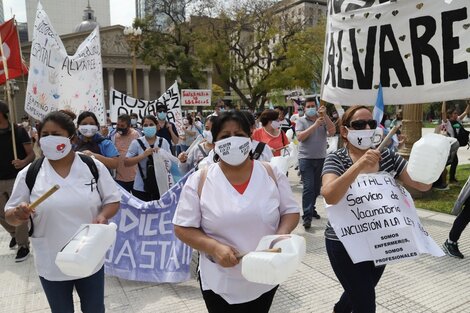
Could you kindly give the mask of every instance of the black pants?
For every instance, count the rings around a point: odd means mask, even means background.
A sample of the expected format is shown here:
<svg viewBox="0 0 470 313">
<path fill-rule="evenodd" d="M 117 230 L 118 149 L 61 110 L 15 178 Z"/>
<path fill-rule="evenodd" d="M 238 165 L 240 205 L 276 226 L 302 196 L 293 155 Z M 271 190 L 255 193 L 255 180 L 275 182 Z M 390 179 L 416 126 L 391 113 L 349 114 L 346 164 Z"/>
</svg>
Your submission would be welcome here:
<svg viewBox="0 0 470 313">
<path fill-rule="evenodd" d="M 236 304 L 230 304 L 223 299 L 222 297 L 211 290 L 202 290 L 202 286 L 200 276 L 199 278 L 201 291 L 208 311 L 210 313 L 236 313 L 247 312 L 265 313 L 269 312 L 275 294 L 278 288 L 278 286 L 263 294 L 256 299 L 249 302 L 242 303 Z"/>
<path fill-rule="evenodd" d="M 450 166 L 449 173 L 449 180 L 456 180 L 456 170 L 459 162 L 457 154 L 455 154 L 454 159 L 453 157 L 452 162 Z"/>
<path fill-rule="evenodd" d="M 128 182 L 127 182 L 116 180 L 117 183 L 128 192 L 130 193 L 132 191 L 134 183 L 134 181 Z"/>
<path fill-rule="evenodd" d="M 375 287 L 383 274 L 385 266 L 375 267 L 373 261 L 361 262 L 354 265 L 342 243 L 338 241 L 326 239 L 326 248 L 331 265 L 337 277 L 344 289 L 344 291 L 339 301 L 334 305 L 334 313 L 376 313 L 375 292 Z"/>
<path fill-rule="evenodd" d="M 469 196 L 466 200 L 463 208 L 459 215 L 455 219 L 449 234 L 449 239 L 454 242 L 458 241 L 462 233 L 470 221 L 470 198 Z"/>
</svg>

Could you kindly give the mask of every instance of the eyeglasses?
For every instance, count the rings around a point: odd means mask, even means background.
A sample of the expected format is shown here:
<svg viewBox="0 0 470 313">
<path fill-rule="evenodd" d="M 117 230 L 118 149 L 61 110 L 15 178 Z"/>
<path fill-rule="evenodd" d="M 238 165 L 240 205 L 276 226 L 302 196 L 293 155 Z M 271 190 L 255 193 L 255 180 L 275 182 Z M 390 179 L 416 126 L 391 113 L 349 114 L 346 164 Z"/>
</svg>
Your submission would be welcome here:
<svg viewBox="0 0 470 313">
<path fill-rule="evenodd" d="M 371 120 L 356 120 L 351 122 L 350 125 L 354 130 L 362 130 L 366 129 L 366 126 L 369 125 L 370 129 L 376 129 L 377 127 L 377 123 L 375 120 L 369 119 Z"/>
</svg>

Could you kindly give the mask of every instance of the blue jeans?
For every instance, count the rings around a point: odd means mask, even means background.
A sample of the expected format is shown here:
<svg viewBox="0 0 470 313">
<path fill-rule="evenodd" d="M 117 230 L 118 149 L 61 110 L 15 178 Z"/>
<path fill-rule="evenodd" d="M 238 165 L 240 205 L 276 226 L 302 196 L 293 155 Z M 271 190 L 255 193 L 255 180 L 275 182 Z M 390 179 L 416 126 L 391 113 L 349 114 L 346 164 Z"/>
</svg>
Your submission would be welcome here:
<svg viewBox="0 0 470 313">
<path fill-rule="evenodd" d="M 98 272 L 88 277 L 80 279 L 65 281 L 49 281 L 40 276 L 40 280 L 50 306 L 52 313 L 74 313 L 73 295 L 72 297 L 74 286 L 80 298 L 81 309 L 83 313 L 105 313 L 104 298 L 104 265 Z"/>
<path fill-rule="evenodd" d="M 343 245 L 340 241 L 326 239 L 326 248 L 330 262 L 334 272 L 344 289 L 344 291 L 339 301 L 335 304 L 334 313 L 376 313 L 375 292 L 375 287 L 379 281 L 384 271 L 385 266 L 376 267 L 372 261 L 362 262 L 355 264 L 352 261 Z"/>
<path fill-rule="evenodd" d="M 299 161 L 299 169 L 302 177 L 303 185 L 302 201 L 303 213 L 302 217 L 304 222 L 311 222 L 313 215 L 317 214 L 315 205 L 317 197 L 320 193 L 321 183 L 321 175 L 324 163 L 324 159 L 304 159 L 300 158 Z"/>
</svg>

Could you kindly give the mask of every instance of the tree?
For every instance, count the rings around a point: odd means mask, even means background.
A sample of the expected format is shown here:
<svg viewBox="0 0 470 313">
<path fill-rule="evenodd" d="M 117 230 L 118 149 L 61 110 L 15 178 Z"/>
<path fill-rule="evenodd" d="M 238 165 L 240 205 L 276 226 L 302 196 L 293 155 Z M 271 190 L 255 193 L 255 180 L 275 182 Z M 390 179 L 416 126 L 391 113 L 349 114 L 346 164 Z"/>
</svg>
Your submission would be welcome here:
<svg viewBox="0 0 470 313">
<path fill-rule="evenodd" d="M 169 74 L 175 78 L 179 77 L 181 80 L 181 88 L 199 88 L 199 81 L 203 80 L 205 76 L 203 70 L 205 66 L 200 61 L 194 51 L 194 46 L 199 37 L 193 32 L 192 28 L 187 18 L 187 13 L 191 6 L 195 4 L 195 0 L 153 0 L 146 2 L 151 13 L 146 16 L 143 20 L 136 20 L 134 26 L 140 26 L 143 30 L 143 35 L 140 52 L 141 57 L 145 63 L 150 65 L 155 68 L 162 66 L 166 68 Z"/>
<path fill-rule="evenodd" d="M 285 14 L 279 14 L 273 1 L 263 0 L 244 0 L 232 4 L 228 9 L 218 7 L 218 19 L 208 19 L 207 36 L 199 45 L 198 53 L 204 62 L 212 62 L 214 70 L 222 79 L 238 96 L 243 103 L 251 109 L 255 109 L 258 104 L 264 105 L 268 93 L 271 89 L 272 75 L 277 75 L 275 68 L 282 65 L 286 58 L 289 43 L 296 34 L 302 30 L 304 21 L 292 20 Z"/>
<path fill-rule="evenodd" d="M 325 19 L 321 19 L 316 26 L 305 27 L 302 31 L 299 32 L 289 41 L 285 59 L 282 64 L 274 69 L 273 75 L 271 75 L 269 84 L 272 88 L 287 89 L 294 89 L 298 87 L 305 89 L 311 88 L 313 82 L 319 87 L 321 83 L 322 72 L 326 22 Z"/>
</svg>

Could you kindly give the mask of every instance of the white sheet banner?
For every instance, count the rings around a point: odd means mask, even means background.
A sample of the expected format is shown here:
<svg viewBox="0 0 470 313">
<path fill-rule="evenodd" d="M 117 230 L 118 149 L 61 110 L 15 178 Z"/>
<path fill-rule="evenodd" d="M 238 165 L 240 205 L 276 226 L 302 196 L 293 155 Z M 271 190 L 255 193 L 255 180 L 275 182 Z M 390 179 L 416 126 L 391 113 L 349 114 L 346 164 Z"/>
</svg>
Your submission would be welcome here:
<svg viewBox="0 0 470 313">
<path fill-rule="evenodd" d="M 118 115 L 134 113 L 138 114 L 140 121 L 145 116 L 150 114 L 156 116 L 157 112 L 156 107 L 159 105 L 166 105 L 168 110 L 167 115 L 167 120 L 175 124 L 179 134 L 184 135 L 180 96 L 177 82 L 175 82 L 163 95 L 156 100 L 149 101 L 140 99 L 133 98 L 114 89 L 110 90 L 109 104 L 110 108 L 110 117 L 112 122 L 117 122 Z"/>
<path fill-rule="evenodd" d="M 384 0 L 329 0 L 326 43 L 323 76 L 323 90 L 322 99 L 336 104 L 347 105 L 360 104 L 375 105 L 379 83 L 383 88 L 384 104 L 400 104 L 423 103 L 446 100 L 470 98 L 469 62 L 470 56 L 470 21 L 468 0 L 455 0 L 450 3 L 440 0 L 400 0 L 396 1 Z"/>
<path fill-rule="evenodd" d="M 46 13 L 39 2 L 34 26 L 30 60 L 30 69 L 27 86 L 25 104 L 25 111 L 36 119 L 41 120 L 47 113 L 62 109 L 69 109 L 78 115 L 84 111 L 91 111 L 95 113 L 101 125 L 105 125 L 105 110 L 103 92 L 103 86 L 101 52 L 99 30 L 98 26 L 82 43 L 73 56 L 69 56 L 59 36 L 53 28 Z"/>
<path fill-rule="evenodd" d="M 395 179 L 389 173 L 378 173 L 376 174 L 362 174 L 358 176 L 339 203 L 327 207 L 328 218 L 338 237 L 345 247 L 354 263 L 372 260 L 377 266 L 417 257 L 421 253 L 428 253 L 435 256 L 444 256 L 443 252 L 430 236 L 419 220 L 412 198 L 406 189 L 396 183 Z"/>
<path fill-rule="evenodd" d="M 182 89 L 181 96 L 182 94 L 182 105 L 185 106 L 210 106 L 211 104 L 211 90 L 197 89 Z"/>
</svg>

